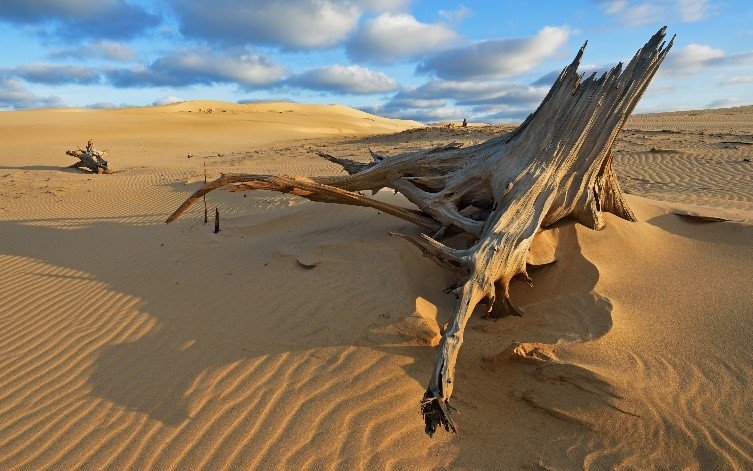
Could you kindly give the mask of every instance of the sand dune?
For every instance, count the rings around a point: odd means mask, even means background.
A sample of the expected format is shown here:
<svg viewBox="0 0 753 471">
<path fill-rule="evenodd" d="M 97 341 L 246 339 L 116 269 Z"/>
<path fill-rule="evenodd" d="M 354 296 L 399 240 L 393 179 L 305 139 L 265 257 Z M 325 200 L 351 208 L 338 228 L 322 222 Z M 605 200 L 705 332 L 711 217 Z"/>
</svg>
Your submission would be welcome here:
<svg viewBox="0 0 753 471">
<path fill-rule="evenodd" d="M 312 150 L 366 160 L 368 147 L 387 155 L 458 140 L 472 144 L 510 127 L 431 128 L 409 130 L 415 123 L 386 120 L 342 107 L 283 104 L 234 105 L 215 102 L 192 102 L 155 108 L 99 111 L 58 110 L 0 113 L 0 465 L 6 469 L 747 469 L 753 461 L 753 429 L 747 405 L 753 402 L 752 314 L 753 244 L 753 173 L 752 108 L 631 117 L 619 141 L 615 167 L 640 222 L 630 223 L 608 216 L 606 229 L 596 232 L 571 223 L 551 228 L 559 262 L 532 270 L 534 286 L 512 285 L 513 294 L 526 316 L 496 321 L 471 318 L 459 364 L 455 394 L 460 434 L 425 436 L 418 406 L 433 362 L 435 338 L 455 302 L 441 291 L 455 280 L 402 240 L 385 236 L 388 231 L 418 233 L 418 228 L 373 210 L 312 203 L 279 194 L 212 192 L 207 201 L 222 213 L 220 234 L 202 224 L 203 209 L 195 208 L 169 227 L 162 221 L 202 181 L 205 162 L 211 177 L 223 172 L 326 174 L 339 171 Z M 111 150 L 112 175 L 91 175 L 61 168 L 73 162 L 63 152 L 90 139 Z M 708 223 L 671 214 L 680 210 L 705 215 L 723 214 L 731 221 Z M 379 193 L 378 197 L 404 205 L 399 196 Z"/>
</svg>

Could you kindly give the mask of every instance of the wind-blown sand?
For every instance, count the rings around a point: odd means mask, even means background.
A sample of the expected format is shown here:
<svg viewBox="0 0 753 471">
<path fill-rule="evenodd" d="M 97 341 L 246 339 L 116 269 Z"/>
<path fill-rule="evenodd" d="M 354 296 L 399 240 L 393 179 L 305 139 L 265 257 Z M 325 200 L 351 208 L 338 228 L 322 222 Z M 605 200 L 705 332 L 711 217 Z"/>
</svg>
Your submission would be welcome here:
<svg viewBox="0 0 753 471">
<path fill-rule="evenodd" d="M 616 171 L 640 222 L 630 223 L 608 215 L 606 229 L 596 232 L 572 223 L 558 224 L 549 235 L 557 241 L 559 262 L 533 271 L 534 288 L 514 284 L 512 296 L 526 316 L 499 320 L 471 319 L 459 361 L 454 397 L 460 434 L 425 436 L 418 406 L 432 367 L 439 326 L 453 310 L 455 299 L 441 292 L 455 279 L 388 231 L 418 234 L 408 223 L 370 209 L 307 202 L 295 197 L 264 192 L 210 192 L 209 209 L 220 208 L 222 232 L 214 235 L 198 206 L 168 227 L 162 221 L 202 182 L 205 162 L 211 179 L 223 172 L 332 174 L 339 168 L 313 154 L 314 150 L 366 160 L 368 147 L 385 155 L 457 141 L 477 143 L 510 126 L 411 129 L 418 123 L 384 119 L 339 106 L 191 102 L 163 107 L 120 110 L 50 110 L 0 113 L 0 469 L 51 469 L 749 469 L 753 460 L 753 349 L 753 111 L 753 107 L 637 116 L 626 124 L 615 154 Z M 63 168 L 75 160 L 63 153 L 91 139 L 110 152 L 111 175 L 93 175 Z M 708 222 L 672 213 L 719 217 L 728 221 Z M 399 196 L 379 193 L 378 197 L 400 202 Z"/>
</svg>

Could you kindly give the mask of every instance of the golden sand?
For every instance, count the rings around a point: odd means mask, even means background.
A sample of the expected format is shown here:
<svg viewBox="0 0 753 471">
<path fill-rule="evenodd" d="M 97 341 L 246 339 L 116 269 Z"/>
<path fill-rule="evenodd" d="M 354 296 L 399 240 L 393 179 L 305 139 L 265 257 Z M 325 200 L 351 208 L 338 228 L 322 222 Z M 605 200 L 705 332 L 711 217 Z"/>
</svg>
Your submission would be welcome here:
<svg viewBox="0 0 753 471">
<path fill-rule="evenodd" d="M 369 148 L 386 155 L 453 142 L 478 143 L 507 127 L 434 127 L 408 131 L 419 123 L 384 119 L 344 107 L 273 103 L 243 105 L 215 102 L 191 102 L 161 107 L 114 110 L 47 110 L 0 113 L 0 469 L 746 469 L 753 460 L 753 349 L 753 162 L 753 107 L 637 116 L 628 122 L 617 146 L 615 168 L 639 221 L 633 224 L 607 215 L 607 227 L 598 233 L 574 224 L 559 224 L 549 236 L 556 241 L 559 262 L 531 272 L 535 287 L 513 284 L 512 296 L 526 316 L 493 321 L 472 317 L 460 357 L 454 397 L 460 434 L 425 435 L 418 405 L 431 371 L 438 331 L 454 308 L 454 299 L 441 291 L 455 280 L 389 231 L 419 233 L 407 223 L 370 209 L 307 202 L 293 196 L 262 192 L 212 192 L 207 203 L 221 212 L 221 233 L 203 223 L 203 208 L 196 207 L 168 227 L 162 221 L 203 181 L 205 163 L 211 178 L 225 172 L 331 174 L 340 171 L 313 151 L 366 160 Z M 91 139 L 110 152 L 111 175 L 94 175 L 63 168 L 74 162 L 64 152 Z M 719 217 L 728 221 L 706 222 L 672 213 Z M 381 193 L 376 196 L 400 203 L 400 197 Z"/>
</svg>

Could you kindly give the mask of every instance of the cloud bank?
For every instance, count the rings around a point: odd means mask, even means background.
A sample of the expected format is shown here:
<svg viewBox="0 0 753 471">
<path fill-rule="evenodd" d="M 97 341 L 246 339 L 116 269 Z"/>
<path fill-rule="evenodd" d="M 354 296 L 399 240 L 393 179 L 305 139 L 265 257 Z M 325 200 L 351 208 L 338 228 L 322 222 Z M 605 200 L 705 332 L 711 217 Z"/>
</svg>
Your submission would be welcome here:
<svg viewBox="0 0 753 471">
<path fill-rule="evenodd" d="M 0 20 L 16 24 L 40 26 L 49 34 L 73 40 L 84 38 L 129 39 L 137 36 L 160 23 L 161 18 L 149 12 L 141 6 L 132 4 L 124 0 L 3 0 L 0 4 Z"/>
<path fill-rule="evenodd" d="M 274 1 L 260 0 L 172 0 L 171 4 L 180 22 L 180 30 L 185 36 L 230 44 L 241 44 L 263 45 L 295 50 L 333 47 L 344 40 L 356 27 L 360 18 L 368 11 L 386 11 L 404 6 L 406 2 L 399 0 L 278 0 Z"/>
<path fill-rule="evenodd" d="M 0 109 L 12 109 L 14 110 L 36 108 L 56 108 L 65 107 L 65 105 L 59 97 L 55 96 L 49 96 L 45 97 L 39 96 L 29 91 L 20 80 L 9 78 L 4 79 L 0 78 Z"/>
<path fill-rule="evenodd" d="M 445 49 L 460 41 L 460 36 L 445 24 L 438 23 L 432 24 L 421 23 L 412 15 L 405 13 L 395 13 L 385 12 L 366 22 L 353 36 L 346 46 L 347 54 L 353 59 L 359 61 L 389 64 L 403 59 L 415 57 L 428 52 L 434 52 Z"/>
<path fill-rule="evenodd" d="M 540 30 L 535 36 L 528 38 L 486 40 L 437 53 L 417 65 L 417 72 L 431 74 L 443 79 L 452 80 L 500 79 L 522 74 L 531 70 L 542 63 L 544 59 L 554 56 L 567 42 L 570 36 L 570 30 L 565 27 L 556 27 L 548 26 Z"/>
<path fill-rule="evenodd" d="M 356 65 L 347 66 L 335 65 L 308 70 L 302 73 L 290 77 L 284 82 L 288 86 L 332 93 L 363 95 L 388 93 L 394 91 L 398 88 L 398 84 L 395 80 L 380 72 L 376 72 Z"/>
<path fill-rule="evenodd" d="M 273 84 L 280 80 L 287 71 L 286 67 L 275 62 L 263 55 L 246 51 L 232 53 L 228 52 L 218 52 L 204 46 L 203 48 L 180 50 L 164 56 L 147 65 L 141 65 L 129 68 L 113 69 L 106 72 L 109 82 L 116 87 L 148 87 L 152 86 L 163 87 L 167 86 L 180 87 L 199 84 L 208 85 L 222 83 L 238 84 L 243 87 L 252 88 Z"/>
</svg>

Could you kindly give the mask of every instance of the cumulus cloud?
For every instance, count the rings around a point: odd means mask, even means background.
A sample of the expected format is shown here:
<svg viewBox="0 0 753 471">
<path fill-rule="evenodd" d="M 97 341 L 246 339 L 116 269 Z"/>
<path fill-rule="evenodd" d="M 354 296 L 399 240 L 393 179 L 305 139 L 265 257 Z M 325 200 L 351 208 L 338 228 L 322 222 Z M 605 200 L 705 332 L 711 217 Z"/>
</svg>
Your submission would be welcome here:
<svg viewBox="0 0 753 471">
<path fill-rule="evenodd" d="M 233 44 L 258 44 L 293 49 L 304 49 L 333 47 L 345 39 L 350 32 L 355 29 L 361 16 L 369 10 L 386 11 L 404 6 L 407 2 L 403 0 L 279 0 L 272 2 L 265 0 L 170 0 L 179 19 L 181 32 L 186 36 Z"/>
<path fill-rule="evenodd" d="M 387 75 L 354 65 L 349 66 L 336 65 L 312 69 L 288 78 L 285 82 L 288 86 L 335 93 L 354 94 L 358 95 L 379 94 L 395 91 L 398 87 L 398 83 Z"/>
<path fill-rule="evenodd" d="M 470 80 L 496 78 L 504 78 L 524 73 L 536 67 L 546 58 L 555 55 L 570 37 L 569 28 L 548 26 L 540 30 L 535 36 L 527 38 L 487 40 L 437 53 L 417 65 L 417 73 L 434 73 L 437 77 L 449 80 Z"/>
<path fill-rule="evenodd" d="M 114 61 L 127 62 L 136 58 L 136 53 L 134 50 L 122 43 L 109 41 L 98 41 L 79 47 L 53 49 L 48 56 L 55 59 L 66 58 L 76 58 L 77 60 L 86 59 L 104 59 Z"/>
<path fill-rule="evenodd" d="M 536 87 L 513 83 L 496 81 L 468 81 L 462 82 L 438 80 L 432 80 L 418 87 L 404 87 L 387 102 L 371 109 L 371 111 L 388 117 L 413 119 L 424 122 L 460 118 L 479 119 L 485 121 L 499 121 L 520 120 L 532 112 L 548 92 L 546 87 Z"/>
<path fill-rule="evenodd" d="M 745 52 L 727 55 L 723 50 L 712 47 L 706 44 L 699 44 L 691 43 L 678 51 L 669 55 L 659 71 L 660 74 L 679 75 L 690 75 L 712 69 L 717 72 L 724 68 L 745 67 L 753 64 L 753 52 Z"/>
<path fill-rule="evenodd" d="M 690 75 L 699 72 L 718 59 L 723 58 L 725 54 L 723 50 L 714 48 L 708 45 L 691 43 L 673 54 L 667 60 L 663 71 L 673 73 L 679 75 Z"/>
<path fill-rule="evenodd" d="M 406 87 L 396 94 L 393 100 L 409 98 L 416 100 L 454 100 L 460 105 L 474 105 L 500 103 L 511 105 L 534 106 L 538 104 L 547 93 L 547 88 L 529 86 L 512 83 L 493 81 L 470 81 L 464 82 L 437 80 L 432 80 L 418 87 Z"/>
<path fill-rule="evenodd" d="M 434 108 L 422 109 L 424 108 L 413 108 L 395 109 L 388 105 L 376 105 L 378 106 L 366 107 L 361 108 L 363 111 L 381 116 L 389 117 L 399 119 L 413 120 L 425 123 L 444 121 L 458 121 L 468 116 L 466 110 L 452 107 Z"/>
<path fill-rule="evenodd" d="M 161 21 L 159 17 L 147 11 L 142 7 L 123 0 L 11 0 L 3 0 L 0 4 L 0 20 L 15 24 L 42 26 L 49 33 L 72 39 L 93 38 L 123 39 L 136 37 L 147 29 L 155 26 Z"/>
<path fill-rule="evenodd" d="M 152 103 L 152 106 L 159 106 L 172 104 L 184 102 L 185 100 L 181 98 L 174 96 L 168 96 L 160 98 Z"/>
<path fill-rule="evenodd" d="M 0 109 L 15 109 L 13 110 L 36 108 L 56 108 L 65 107 L 65 105 L 59 97 L 55 96 L 44 97 L 36 95 L 27 89 L 20 80 L 12 78 L 0 78 Z"/>
<path fill-rule="evenodd" d="M 99 83 L 101 79 L 99 72 L 93 68 L 43 63 L 19 65 L 9 73 L 28 82 L 50 85 L 75 84 L 82 84 L 82 85 Z"/>
<path fill-rule="evenodd" d="M 362 25 L 347 44 L 346 49 L 349 56 L 356 60 L 383 63 L 390 63 L 406 58 L 445 49 L 461 39 L 451 28 L 442 23 L 430 24 L 422 23 L 410 14 L 385 12 L 371 19 Z"/>
<path fill-rule="evenodd" d="M 183 50 L 161 57 L 150 64 L 120 69 L 110 69 L 106 74 L 111 84 L 117 87 L 184 86 L 199 84 L 234 83 L 249 88 L 254 88 L 272 84 L 280 80 L 286 72 L 286 68 L 259 54 L 243 51 L 233 54 L 229 52 L 217 52 L 206 47 L 189 50 Z"/>
</svg>

